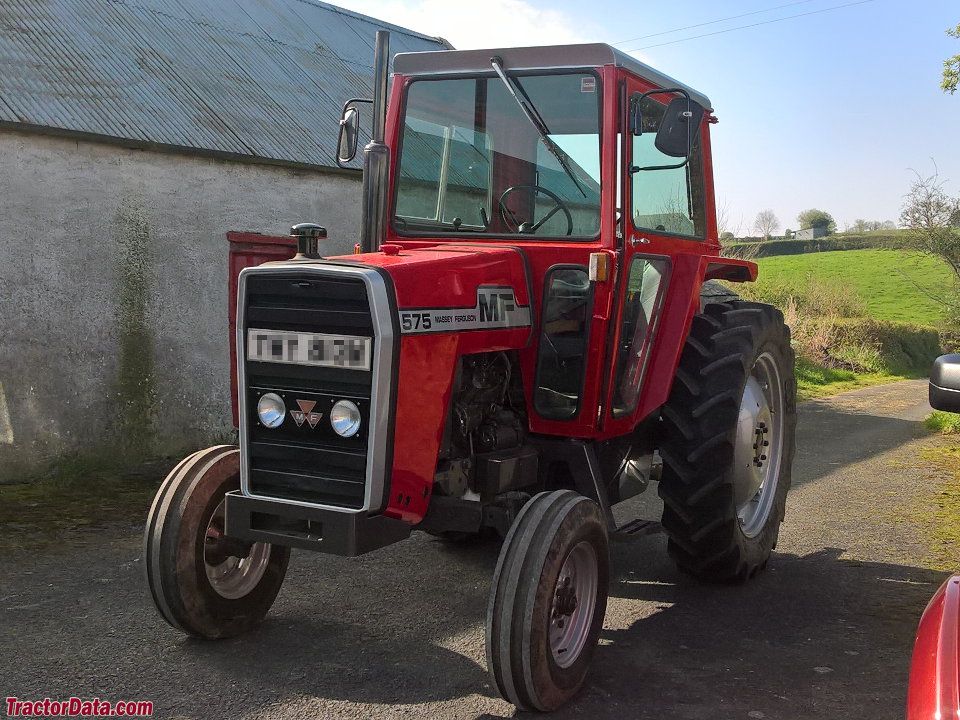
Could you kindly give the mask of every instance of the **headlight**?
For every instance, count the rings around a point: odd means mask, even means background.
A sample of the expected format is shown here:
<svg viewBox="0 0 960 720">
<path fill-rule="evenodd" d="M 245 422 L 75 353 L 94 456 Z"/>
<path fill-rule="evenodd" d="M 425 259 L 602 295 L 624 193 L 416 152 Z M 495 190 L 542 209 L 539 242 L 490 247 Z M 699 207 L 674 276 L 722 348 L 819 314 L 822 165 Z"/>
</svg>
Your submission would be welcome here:
<svg viewBox="0 0 960 720">
<path fill-rule="evenodd" d="M 336 433 L 342 437 L 351 437 L 357 433 L 361 424 L 361 415 L 359 409 L 356 404 L 348 400 L 339 400 L 332 408 L 329 417 L 332 428 Z"/>
<path fill-rule="evenodd" d="M 266 393 L 260 397 L 257 408 L 258 414 L 261 424 L 268 428 L 273 429 L 279 427 L 284 421 L 286 414 L 286 408 L 282 399 L 276 393 Z"/>
</svg>

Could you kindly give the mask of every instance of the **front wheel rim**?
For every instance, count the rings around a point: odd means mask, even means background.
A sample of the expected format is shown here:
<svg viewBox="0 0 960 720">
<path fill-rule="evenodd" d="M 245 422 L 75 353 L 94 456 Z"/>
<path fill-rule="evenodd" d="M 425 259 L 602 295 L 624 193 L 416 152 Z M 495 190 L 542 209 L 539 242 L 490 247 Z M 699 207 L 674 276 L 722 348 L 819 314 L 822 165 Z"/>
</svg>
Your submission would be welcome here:
<svg viewBox="0 0 960 720">
<path fill-rule="evenodd" d="M 217 552 L 217 544 L 223 542 L 225 522 L 225 501 L 221 500 L 208 523 L 204 538 L 203 562 L 206 576 L 211 587 L 217 594 L 226 599 L 235 600 L 245 597 L 255 589 L 265 574 L 271 555 L 271 547 L 269 543 L 255 542 L 250 545 L 247 555 L 243 557 L 228 555 L 218 563 L 210 558 L 223 556 L 223 552 Z"/>
<path fill-rule="evenodd" d="M 734 500 L 741 532 L 752 539 L 762 532 L 773 509 L 779 480 L 783 439 L 784 407 L 783 385 L 776 359 L 769 351 L 758 357 L 746 382 L 741 400 L 734 456 Z"/>
<path fill-rule="evenodd" d="M 585 646 L 590 635 L 596 603 L 599 575 L 596 549 L 588 541 L 580 541 L 568 554 L 558 575 L 556 584 L 553 590 L 549 623 L 549 638 L 551 654 L 555 663 L 561 668 L 567 668 L 577 660 Z"/>
</svg>

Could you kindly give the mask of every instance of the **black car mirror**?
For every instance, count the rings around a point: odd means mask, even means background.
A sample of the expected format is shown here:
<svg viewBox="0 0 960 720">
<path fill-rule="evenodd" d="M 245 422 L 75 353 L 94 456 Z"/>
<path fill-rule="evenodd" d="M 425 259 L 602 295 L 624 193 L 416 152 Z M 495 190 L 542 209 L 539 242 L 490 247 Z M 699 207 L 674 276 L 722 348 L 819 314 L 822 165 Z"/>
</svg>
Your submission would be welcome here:
<svg viewBox="0 0 960 720">
<path fill-rule="evenodd" d="M 700 127 L 704 112 L 703 107 L 687 97 L 677 97 L 670 102 L 659 125 L 655 141 L 655 147 L 664 154 L 671 157 L 688 158 L 693 144 Z"/>
<path fill-rule="evenodd" d="M 960 354 L 949 354 L 941 356 L 934 362 L 929 383 L 929 402 L 932 407 L 937 410 L 960 413 Z"/>
</svg>

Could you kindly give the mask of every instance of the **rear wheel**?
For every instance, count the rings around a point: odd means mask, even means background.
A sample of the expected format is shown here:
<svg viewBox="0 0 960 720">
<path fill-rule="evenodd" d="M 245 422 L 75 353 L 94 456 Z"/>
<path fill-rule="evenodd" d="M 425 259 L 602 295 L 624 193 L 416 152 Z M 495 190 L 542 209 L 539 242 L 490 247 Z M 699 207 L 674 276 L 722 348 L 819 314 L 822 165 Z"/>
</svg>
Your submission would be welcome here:
<svg viewBox="0 0 960 720">
<path fill-rule="evenodd" d="M 680 568 L 707 581 L 743 581 L 764 567 L 775 544 L 784 514 L 794 449 L 796 381 L 789 329 L 784 325 L 781 313 L 770 305 L 737 301 L 706 306 L 704 313 L 695 316 L 668 402 L 663 407 L 660 449 L 664 464 L 659 493 L 664 501 L 663 526 L 669 536 L 669 552 Z"/>
<path fill-rule="evenodd" d="M 570 490 L 539 493 L 526 504 L 507 534 L 496 568 L 487 615 L 486 648 L 488 666 L 493 682 L 503 697 L 521 709 L 547 711 L 559 708 L 581 689 L 602 627 L 606 606 L 609 572 L 607 533 L 598 504 Z"/>
<path fill-rule="evenodd" d="M 225 535 L 224 496 L 228 491 L 239 489 L 239 450 L 230 446 L 216 446 L 198 452 L 185 459 L 168 475 L 157 494 L 149 513 L 144 539 L 144 560 L 149 588 L 159 612 L 174 627 L 193 636 L 213 639 L 233 636 L 248 630 L 262 620 L 277 596 L 285 574 L 290 554 L 289 548 L 265 543 L 249 543 Z"/>
</svg>

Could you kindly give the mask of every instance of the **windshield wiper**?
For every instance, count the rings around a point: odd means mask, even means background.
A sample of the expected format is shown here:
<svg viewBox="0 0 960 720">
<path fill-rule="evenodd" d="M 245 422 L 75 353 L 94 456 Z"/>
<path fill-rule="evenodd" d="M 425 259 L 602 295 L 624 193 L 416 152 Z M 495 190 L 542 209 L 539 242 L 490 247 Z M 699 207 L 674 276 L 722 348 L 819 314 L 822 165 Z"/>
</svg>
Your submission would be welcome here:
<svg viewBox="0 0 960 720">
<path fill-rule="evenodd" d="M 544 121 L 517 79 L 509 75 L 503 67 L 502 60 L 498 55 L 490 59 L 492 66 L 507 88 L 509 93 L 520 107 L 524 114 L 536 130 L 549 151 L 555 156 L 562 168 L 575 185 L 583 197 L 588 197 L 574 173 L 568 165 L 568 157 L 549 137 L 549 131 Z"/>
</svg>

